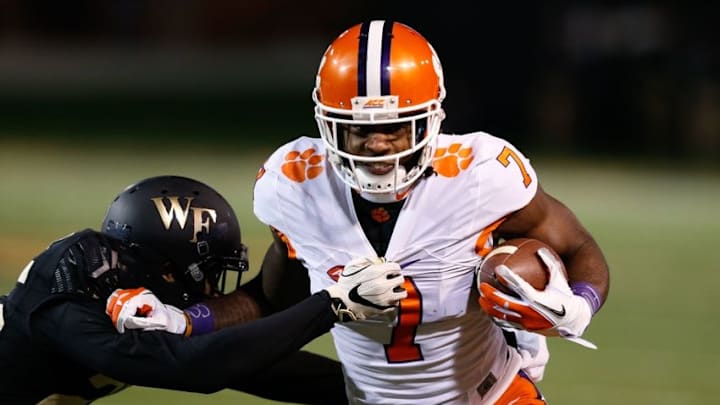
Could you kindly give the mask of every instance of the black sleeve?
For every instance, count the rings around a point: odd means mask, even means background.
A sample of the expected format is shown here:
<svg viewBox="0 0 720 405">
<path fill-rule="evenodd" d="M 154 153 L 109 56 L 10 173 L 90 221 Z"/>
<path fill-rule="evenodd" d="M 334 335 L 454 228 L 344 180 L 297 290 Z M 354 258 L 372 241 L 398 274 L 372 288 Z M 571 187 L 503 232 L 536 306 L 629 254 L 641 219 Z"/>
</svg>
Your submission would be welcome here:
<svg viewBox="0 0 720 405">
<path fill-rule="evenodd" d="M 251 379 L 286 357 L 300 350 L 304 345 L 330 330 L 337 319 L 331 308 L 329 295 L 324 291 L 313 295 L 295 306 L 265 318 L 195 337 L 188 338 L 161 331 L 144 331 L 132 330 L 122 334 L 117 333 L 104 311 L 104 305 L 99 302 L 64 301 L 41 309 L 34 314 L 31 326 L 34 337 L 74 362 L 120 381 L 134 385 L 206 393 L 214 392 L 234 385 L 240 386 L 243 379 Z"/>
<path fill-rule="evenodd" d="M 317 405 L 342 405 L 348 403 L 345 391 L 345 386 L 341 363 L 335 360 L 313 353 L 305 351 L 300 351 L 289 356 L 276 363 L 271 367 L 249 378 L 241 379 L 230 385 L 230 388 L 275 401 Z"/>
</svg>

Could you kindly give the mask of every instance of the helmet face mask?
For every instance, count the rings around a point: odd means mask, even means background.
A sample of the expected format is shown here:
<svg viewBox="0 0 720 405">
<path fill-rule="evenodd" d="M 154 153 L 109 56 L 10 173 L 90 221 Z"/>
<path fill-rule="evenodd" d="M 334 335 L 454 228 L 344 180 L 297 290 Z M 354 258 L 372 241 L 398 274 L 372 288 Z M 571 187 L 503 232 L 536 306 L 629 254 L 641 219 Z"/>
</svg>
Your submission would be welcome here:
<svg viewBox="0 0 720 405">
<path fill-rule="evenodd" d="M 224 198 L 212 188 L 196 180 L 177 176 L 160 176 L 145 179 L 128 187 L 116 197 L 108 209 L 101 228 L 103 233 L 120 240 L 142 253 L 141 257 L 149 258 L 144 262 L 151 263 L 138 270 L 148 273 L 147 280 L 151 280 L 154 285 L 147 285 L 162 301 L 178 305 L 189 305 L 207 296 L 223 293 L 228 271 L 238 271 L 237 286 L 239 286 L 241 272 L 248 270 L 247 249 L 242 243 L 240 228 L 233 210 Z"/>
<path fill-rule="evenodd" d="M 444 113 L 441 106 L 445 93 L 440 62 L 432 46 L 418 33 L 405 25 L 388 21 L 373 21 L 352 27 L 339 36 L 329 47 L 322 58 L 313 95 L 315 103 L 315 117 L 328 154 L 328 160 L 340 179 L 368 199 L 378 201 L 393 201 L 402 197 L 423 174 L 430 163 Z M 409 149 L 382 156 L 363 156 L 349 152 L 344 147 L 343 126 L 390 126 L 399 124 L 408 124 L 413 134 Z M 362 169 L 364 165 L 372 162 L 392 162 L 395 167 L 391 175 L 376 176 Z"/>
<path fill-rule="evenodd" d="M 245 245 L 241 245 L 240 249 L 233 251 L 233 256 L 218 256 L 208 255 L 198 263 L 191 263 L 189 267 L 185 270 L 186 276 L 194 281 L 191 285 L 197 288 L 203 286 L 201 283 L 205 280 L 203 292 L 195 291 L 206 295 L 215 295 L 224 293 L 227 282 L 227 273 L 230 271 L 238 272 L 238 275 L 235 288 L 239 286 L 240 280 L 240 276 L 243 272 L 248 270 L 248 262 L 247 249 Z"/>
</svg>

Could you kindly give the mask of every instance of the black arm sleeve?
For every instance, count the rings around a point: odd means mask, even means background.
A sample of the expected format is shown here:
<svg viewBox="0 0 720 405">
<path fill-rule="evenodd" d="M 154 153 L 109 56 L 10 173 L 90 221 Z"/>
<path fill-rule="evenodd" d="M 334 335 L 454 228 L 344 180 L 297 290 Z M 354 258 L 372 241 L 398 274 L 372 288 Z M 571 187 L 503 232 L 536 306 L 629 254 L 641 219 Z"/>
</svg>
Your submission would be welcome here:
<svg viewBox="0 0 720 405">
<path fill-rule="evenodd" d="M 269 368 L 249 378 L 240 379 L 235 383 L 231 384 L 230 388 L 275 401 L 317 405 L 342 405 L 348 403 L 345 390 L 345 386 L 341 363 L 335 360 L 313 353 L 305 351 L 299 351 L 279 361 Z"/>
<path fill-rule="evenodd" d="M 251 379 L 284 358 L 300 350 L 304 345 L 330 330 L 337 319 L 331 308 L 329 295 L 323 291 L 309 297 L 297 305 L 265 318 L 216 331 L 205 335 L 189 338 L 160 331 L 146 331 L 132 330 L 122 334 L 117 333 L 100 302 L 65 301 L 42 308 L 34 314 L 31 326 L 34 337 L 72 361 L 115 379 L 133 385 L 207 393 L 234 386 L 240 386 L 243 379 Z"/>
</svg>

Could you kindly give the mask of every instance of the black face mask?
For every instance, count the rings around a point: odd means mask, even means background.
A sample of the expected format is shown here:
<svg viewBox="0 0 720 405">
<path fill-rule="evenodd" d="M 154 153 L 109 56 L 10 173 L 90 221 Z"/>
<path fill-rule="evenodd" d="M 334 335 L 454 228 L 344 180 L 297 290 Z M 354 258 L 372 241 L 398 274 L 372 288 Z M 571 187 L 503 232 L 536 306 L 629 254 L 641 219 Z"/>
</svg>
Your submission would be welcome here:
<svg viewBox="0 0 720 405">
<path fill-rule="evenodd" d="M 196 294 L 187 287 L 176 274 L 181 274 L 172 262 L 156 252 L 133 244 L 128 250 L 126 255 L 119 256 L 119 261 L 124 271 L 119 272 L 121 276 L 119 280 L 120 288 L 134 288 L 142 286 L 148 289 L 164 303 L 183 308 L 198 302 L 204 298 L 203 293 Z"/>
<path fill-rule="evenodd" d="M 209 295 L 221 295 L 226 290 L 227 274 L 230 271 L 237 272 L 236 282 L 233 289 L 237 289 L 240 286 L 242 273 L 248 270 L 249 266 L 247 256 L 247 249 L 245 245 L 243 245 L 234 253 L 237 255 L 226 257 L 208 256 L 184 271 L 184 282 L 190 292 L 194 295 L 208 295 L 205 290 L 207 285 L 210 289 Z"/>
</svg>

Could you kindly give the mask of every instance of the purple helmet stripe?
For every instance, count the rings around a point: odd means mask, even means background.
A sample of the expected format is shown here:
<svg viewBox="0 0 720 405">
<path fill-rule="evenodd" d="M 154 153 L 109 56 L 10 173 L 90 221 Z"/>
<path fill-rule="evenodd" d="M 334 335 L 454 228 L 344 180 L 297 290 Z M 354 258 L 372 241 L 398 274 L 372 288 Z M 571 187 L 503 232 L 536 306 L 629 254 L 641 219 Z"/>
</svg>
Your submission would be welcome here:
<svg viewBox="0 0 720 405">
<path fill-rule="evenodd" d="M 390 62 L 390 51 L 391 49 L 393 22 L 388 20 L 384 25 L 383 29 L 382 38 L 381 65 L 380 67 L 381 71 L 381 95 L 390 95 L 390 72 L 389 68 Z"/>
<path fill-rule="evenodd" d="M 367 53 L 370 24 L 369 21 L 361 24 L 359 39 L 358 59 L 357 86 L 357 92 L 358 96 L 367 96 L 367 85 L 366 81 L 367 77 Z"/>
</svg>

